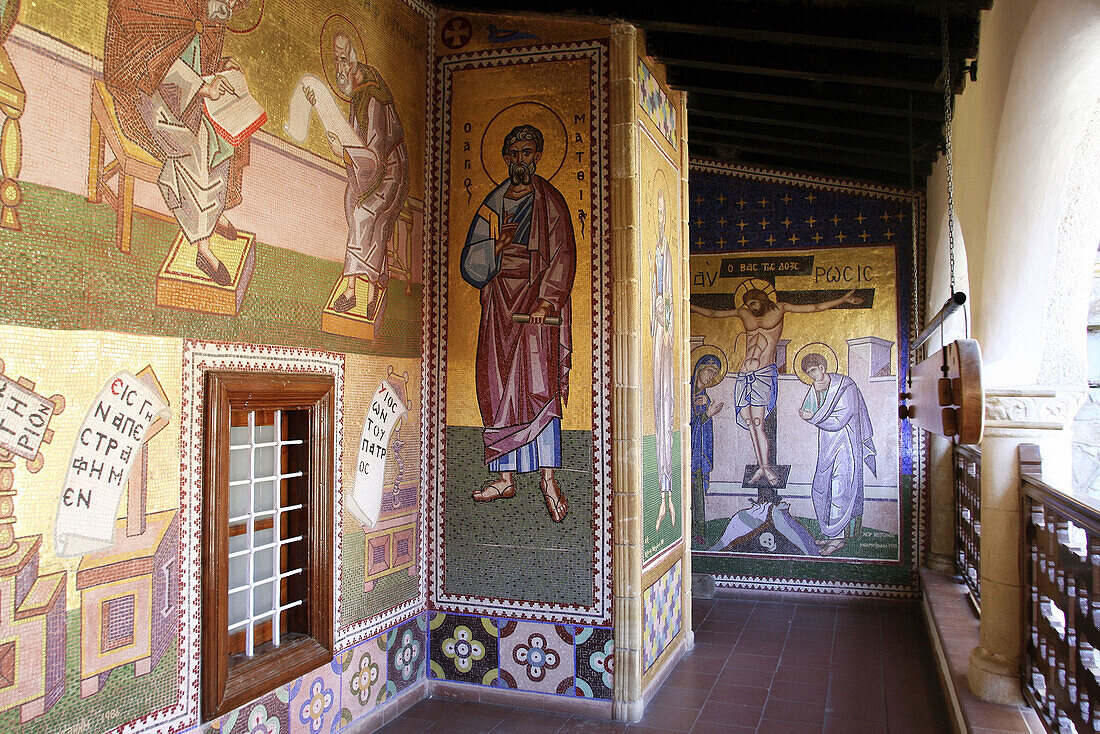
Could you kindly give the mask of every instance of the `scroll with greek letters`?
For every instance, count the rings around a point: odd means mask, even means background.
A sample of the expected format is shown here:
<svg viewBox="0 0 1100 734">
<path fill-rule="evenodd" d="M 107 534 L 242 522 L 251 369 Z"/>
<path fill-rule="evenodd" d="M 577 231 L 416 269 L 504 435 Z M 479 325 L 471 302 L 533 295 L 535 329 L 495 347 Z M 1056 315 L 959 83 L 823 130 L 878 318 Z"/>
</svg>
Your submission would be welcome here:
<svg viewBox="0 0 1100 734">
<path fill-rule="evenodd" d="M 387 451 L 393 429 L 397 421 L 407 413 L 407 409 L 394 389 L 387 381 L 383 380 L 372 401 L 363 425 L 359 449 L 353 490 L 347 501 L 347 508 L 355 518 L 368 527 L 372 527 L 377 523 L 381 508 Z"/>
<path fill-rule="evenodd" d="M 110 547 L 113 543 L 120 498 L 149 428 L 161 417 L 168 415 L 168 406 L 153 389 L 130 372 L 122 371 L 110 379 L 93 402 L 77 434 L 59 501 L 55 529 L 55 544 L 58 557 L 69 558 Z"/>
</svg>

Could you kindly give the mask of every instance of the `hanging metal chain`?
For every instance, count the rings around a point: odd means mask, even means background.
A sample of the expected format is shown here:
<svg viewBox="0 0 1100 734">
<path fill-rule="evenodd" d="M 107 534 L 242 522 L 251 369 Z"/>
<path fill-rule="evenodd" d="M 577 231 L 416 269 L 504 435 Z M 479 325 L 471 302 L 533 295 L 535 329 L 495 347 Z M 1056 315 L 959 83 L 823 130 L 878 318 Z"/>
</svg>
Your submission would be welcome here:
<svg viewBox="0 0 1100 734">
<path fill-rule="evenodd" d="M 944 103 L 945 146 L 947 173 L 948 234 L 949 240 L 950 293 L 953 297 L 955 293 L 954 216 L 953 191 L 952 130 L 952 99 L 953 95 L 951 73 L 949 47 L 948 18 L 946 4 L 941 7 L 941 39 L 943 66 Z"/>
</svg>

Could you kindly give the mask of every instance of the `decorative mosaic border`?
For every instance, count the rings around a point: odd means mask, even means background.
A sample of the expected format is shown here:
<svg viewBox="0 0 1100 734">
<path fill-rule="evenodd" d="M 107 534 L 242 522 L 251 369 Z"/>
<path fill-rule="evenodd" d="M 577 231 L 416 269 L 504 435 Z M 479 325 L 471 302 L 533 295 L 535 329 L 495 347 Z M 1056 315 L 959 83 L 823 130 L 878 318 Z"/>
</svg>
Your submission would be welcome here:
<svg viewBox="0 0 1100 734">
<path fill-rule="evenodd" d="M 698 571 L 714 574 L 716 585 L 729 588 L 794 591 L 813 593 L 839 593 L 852 596 L 911 597 L 918 592 L 919 582 L 916 570 L 922 559 L 923 536 L 926 529 L 922 515 L 928 478 L 927 443 L 920 438 L 918 429 L 910 423 L 901 423 L 898 427 L 900 528 L 897 560 L 864 562 L 879 568 L 890 567 L 901 572 L 890 582 L 820 579 L 791 576 L 770 576 L 715 573 L 700 564 Z M 896 201 L 910 208 L 912 226 L 908 252 L 902 242 L 894 242 L 897 254 L 898 386 L 903 385 L 908 373 L 909 345 L 915 337 L 924 311 L 923 302 L 925 262 L 926 200 L 921 192 L 900 188 L 692 158 L 689 165 L 690 171 L 797 186 L 808 189 L 838 192 Z M 908 499 L 903 495 L 901 483 L 906 476 L 912 476 Z M 692 551 L 700 560 L 725 556 L 703 551 Z M 839 559 L 826 565 L 842 565 L 844 560 Z M 799 562 L 821 564 L 822 560 Z"/>
<path fill-rule="evenodd" d="M 643 109 L 675 151 L 678 146 L 677 113 L 660 83 L 640 56 L 637 60 L 638 92 L 639 106 Z"/>
<path fill-rule="evenodd" d="M 427 506 L 432 508 L 426 527 L 426 546 L 432 553 L 429 606 L 444 611 L 491 615 L 505 613 L 523 619 L 565 623 L 609 624 L 611 615 L 611 549 L 610 416 L 610 249 L 607 243 L 609 202 L 607 147 L 608 134 L 607 47 L 601 40 L 544 45 L 518 49 L 488 50 L 440 58 L 436 92 L 438 103 L 435 120 L 433 153 L 441 163 L 451 147 L 449 126 L 452 74 L 456 71 L 585 58 L 590 62 L 590 125 L 592 145 L 590 191 L 594 211 L 591 220 L 591 242 L 601 244 L 592 257 L 593 484 L 596 500 L 594 517 L 593 584 L 593 605 L 575 605 L 446 594 L 443 590 L 443 532 L 444 518 L 446 397 L 445 388 L 448 246 L 443 234 L 449 230 L 448 213 L 449 167 L 441 164 L 436 203 L 439 228 L 432 239 L 440 244 L 432 260 L 431 281 L 426 280 L 432 322 L 427 389 L 431 402 L 425 402 L 426 432 L 434 438 L 427 475 L 432 486 Z"/>
</svg>

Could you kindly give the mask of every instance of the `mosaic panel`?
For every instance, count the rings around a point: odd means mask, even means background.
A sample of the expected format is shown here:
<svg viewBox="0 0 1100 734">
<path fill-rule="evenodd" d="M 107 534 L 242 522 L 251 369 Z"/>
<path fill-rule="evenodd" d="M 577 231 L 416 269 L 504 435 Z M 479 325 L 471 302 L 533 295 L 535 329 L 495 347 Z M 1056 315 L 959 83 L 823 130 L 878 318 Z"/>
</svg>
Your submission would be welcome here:
<svg viewBox="0 0 1100 734">
<path fill-rule="evenodd" d="M 427 635 L 427 626 L 428 614 L 424 613 L 396 627 L 386 634 L 387 656 L 387 696 L 391 698 L 399 694 L 419 680 L 425 678 L 429 653 Z"/>
<path fill-rule="evenodd" d="M 914 588 L 913 561 L 916 556 L 914 469 L 916 460 L 909 428 L 898 425 L 895 396 L 904 381 L 912 312 L 913 275 L 923 247 L 923 199 L 918 193 L 711 164 L 692 164 L 691 327 L 692 546 L 694 571 L 715 573 L 719 583 L 793 589 L 844 589 L 869 593 L 904 593 Z"/>
<path fill-rule="evenodd" d="M 639 104 L 657 127 L 674 150 L 679 147 L 679 134 L 677 128 L 677 113 L 663 88 L 644 61 L 639 57 L 637 64 Z"/>
<path fill-rule="evenodd" d="M 498 620 L 500 653 L 500 672 L 501 686 L 522 690 L 561 695 L 574 695 L 574 630 L 572 626 L 556 625 L 541 623 Z"/>
<path fill-rule="evenodd" d="M 440 63 L 441 250 L 432 287 L 433 308 L 448 314 L 430 358 L 447 366 L 438 386 L 439 410 L 430 418 L 444 441 L 432 470 L 437 479 L 429 529 L 434 557 L 432 586 L 436 608 L 463 612 L 498 613 L 563 622 L 607 620 L 609 613 L 609 493 L 607 443 L 608 332 L 605 233 L 606 48 L 602 43 L 571 43 L 447 56 Z M 524 288 L 516 303 L 495 308 L 485 294 L 500 291 L 520 271 L 540 274 L 538 288 Z M 495 272 L 484 249 L 506 241 L 516 267 Z M 512 354 L 518 339 L 528 344 L 523 369 L 506 370 L 493 354 Z M 525 156 L 524 173 L 509 164 L 509 156 Z M 507 415 L 510 406 L 521 406 L 531 414 Z M 519 520 L 519 531 L 501 520 Z"/>
<path fill-rule="evenodd" d="M 637 206 L 641 254 L 639 278 L 649 287 L 643 287 L 639 329 L 643 378 L 642 401 L 642 446 L 643 564 L 649 564 L 663 551 L 682 541 L 686 534 L 682 517 L 684 495 L 679 427 L 683 397 L 679 376 L 683 353 L 679 331 L 683 322 L 683 281 L 681 179 L 678 160 L 671 158 L 640 119 L 637 124 L 639 185 Z"/>
<path fill-rule="evenodd" d="M 670 642 L 679 634 L 681 627 L 681 606 L 682 584 L 681 563 L 678 559 L 675 564 L 655 583 L 643 592 L 643 671 L 648 670 L 652 664 L 658 660 Z"/>
<path fill-rule="evenodd" d="M 576 651 L 576 696 L 607 700 L 612 698 L 614 679 L 614 637 L 612 628 L 586 627 L 577 627 L 575 639 Z"/>
<path fill-rule="evenodd" d="M 494 685 L 499 673 L 499 647 L 498 630 L 492 620 L 481 617 L 433 612 L 430 618 L 429 642 L 430 648 L 430 665 L 429 678 L 487 685 Z"/>
<path fill-rule="evenodd" d="M 388 656 L 386 647 L 389 634 L 384 633 L 372 639 L 337 655 L 335 661 L 341 672 L 341 700 L 340 719 L 348 721 L 353 721 L 368 713 L 388 698 Z"/>
</svg>

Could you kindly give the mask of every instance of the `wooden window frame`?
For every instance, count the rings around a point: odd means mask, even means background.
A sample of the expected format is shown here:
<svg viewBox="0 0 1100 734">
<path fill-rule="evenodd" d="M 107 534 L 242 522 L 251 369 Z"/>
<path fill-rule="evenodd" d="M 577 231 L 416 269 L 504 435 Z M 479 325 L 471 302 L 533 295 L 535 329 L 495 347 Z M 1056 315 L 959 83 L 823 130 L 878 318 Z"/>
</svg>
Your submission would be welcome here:
<svg viewBox="0 0 1100 734">
<path fill-rule="evenodd" d="M 334 647 L 333 621 L 334 441 L 335 382 L 333 376 L 312 374 L 210 371 L 205 376 L 203 455 L 201 602 L 201 688 L 203 721 L 220 716 L 331 661 Z M 309 593 L 305 602 L 308 634 L 229 667 L 228 597 L 230 412 L 240 410 L 306 410 L 309 414 L 309 467 L 307 481 L 308 522 L 304 540 Z"/>
</svg>

